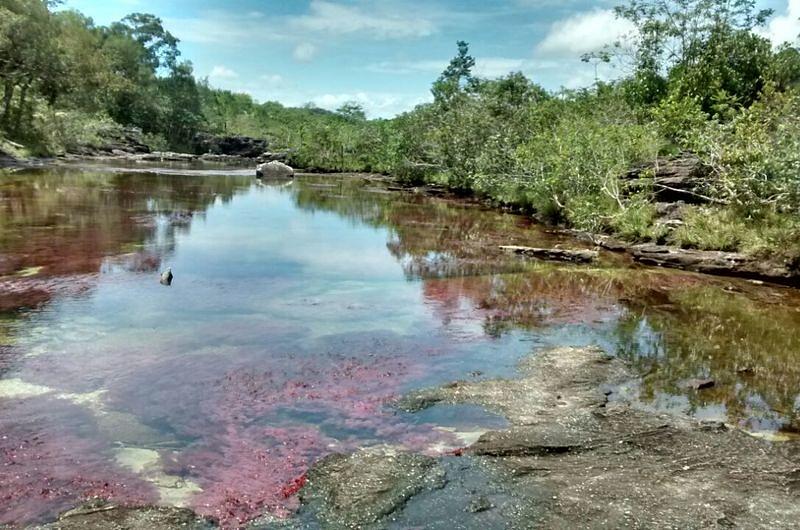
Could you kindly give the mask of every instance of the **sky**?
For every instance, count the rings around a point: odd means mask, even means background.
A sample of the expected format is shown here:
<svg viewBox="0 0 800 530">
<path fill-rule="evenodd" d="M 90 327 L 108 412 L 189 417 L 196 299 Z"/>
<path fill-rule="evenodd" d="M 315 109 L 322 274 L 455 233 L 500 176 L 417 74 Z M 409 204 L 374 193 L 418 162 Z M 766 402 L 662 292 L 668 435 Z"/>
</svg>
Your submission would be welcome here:
<svg viewBox="0 0 800 530">
<path fill-rule="evenodd" d="M 519 70 L 548 89 L 589 87 L 595 79 L 594 66 L 580 62 L 581 54 L 594 51 L 630 32 L 629 24 L 614 17 L 612 9 L 621 0 L 66 0 L 66 7 L 76 9 L 93 18 L 97 24 L 109 24 L 132 12 L 152 13 L 163 19 L 165 27 L 181 40 L 183 59 L 192 61 L 197 77 L 207 77 L 212 86 L 248 93 L 259 101 L 277 101 L 293 107 L 309 103 L 333 110 L 349 100 L 362 104 L 371 117 L 390 117 L 431 99 L 429 88 L 456 52 L 456 40 L 466 40 L 477 63 L 475 73 L 485 77 L 495 77 Z M 759 7 L 775 9 L 775 16 L 763 31 L 775 44 L 794 39 L 800 34 L 800 0 L 758 0 Z M 600 64 L 599 77 L 607 79 L 619 74 L 617 69 Z"/>
</svg>

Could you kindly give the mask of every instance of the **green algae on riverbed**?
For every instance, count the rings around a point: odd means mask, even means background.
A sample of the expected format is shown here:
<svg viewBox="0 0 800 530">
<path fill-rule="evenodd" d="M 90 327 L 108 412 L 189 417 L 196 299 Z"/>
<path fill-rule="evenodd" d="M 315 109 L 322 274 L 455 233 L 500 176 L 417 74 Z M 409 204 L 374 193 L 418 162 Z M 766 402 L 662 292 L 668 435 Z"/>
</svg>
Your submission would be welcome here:
<svg viewBox="0 0 800 530">
<path fill-rule="evenodd" d="M 789 289 L 678 272 L 632 267 L 624 257 L 603 253 L 597 266 L 547 264 L 504 254 L 499 245 L 582 247 L 566 236 L 545 232 L 524 217 L 416 194 L 388 192 L 384 181 L 371 177 L 301 176 L 292 185 L 262 185 L 240 171 L 131 171 L 94 169 L 39 169 L 0 176 L 0 364 L 2 457 L 29 472 L 24 480 L 0 481 L 0 523 L 50 520 L 91 493 L 133 503 L 165 497 L 165 484 L 178 476 L 187 486 L 167 503 L 187 505 L 232 527 L 268 512 L 288 518 L 298 506 L 295 486 L 314 461 L 329 454 L 384 444 L 434 454 L 464 445 L 458 433 L 479 433 L 498 426 L 490 415 L 464 415 L 448 424 L 434 414 L 420 422 L 385 405 L 406 392 L 459 379 L 478 380 L 514 375 L 518 360 L 539 347 L 597 344 L 631 362 L 645 378 L 626 390 L 645 405 L 717 419 L 756 432 L 792 431 L 797 423 L 800 295 Z M 176 281 L 169 290 L 158 283 L 158 273 L 169 265 L 175 270 Z M 714 378 L 714 388 L 697 391 L 685 386 L 693 378 Z M 55 478 L 39 472 L 33 457 L 59 466 Z M 37 452 L 14 449 L 34 437 L 44 445 Z"/>
</svg>

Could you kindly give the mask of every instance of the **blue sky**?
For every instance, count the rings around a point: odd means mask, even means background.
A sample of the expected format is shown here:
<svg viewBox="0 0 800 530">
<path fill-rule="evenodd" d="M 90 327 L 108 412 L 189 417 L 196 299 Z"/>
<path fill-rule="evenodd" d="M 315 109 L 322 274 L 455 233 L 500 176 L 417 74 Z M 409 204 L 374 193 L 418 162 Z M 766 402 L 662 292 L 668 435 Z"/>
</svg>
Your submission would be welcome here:
<svg viewBox="0 0 800 530">
<path fill-rule="evenodd" d="M 67 0 L 66 7 L 80 10 L 100 24 L 112 22 L 131 12 L 150 12 L 162 18 L 168 30 L 180 38 L 184 58 L 193 62 L 198 77 L 207 77 L 214 86 L 252 94 L 258 101 L 275 100 L 291 106 L 309 102 L 332 109 L 351 99 L 363 104 L 371 117 L 388 117 L 429 99 L 430 85 L 454 54 L 456 40 L 467 40 L 477 61 L 477 73 L 488 78 L 519 70 L 549 89 L 588 87 L 594 81 L 594 68 L 579 61 L 580 54 L 597 49 L 630 30 L 624 22 L 615 19 L 610 10 L 619 0 L 176 0 Z M 776 42 L 796 37 L 800 31 L 800 0 L 759 0 L 760 6 L 774 8 L 777 15 L 765 32 Z M 614 77 L 615 69 L 601 66 L 601 77 Z"/>
</svg>

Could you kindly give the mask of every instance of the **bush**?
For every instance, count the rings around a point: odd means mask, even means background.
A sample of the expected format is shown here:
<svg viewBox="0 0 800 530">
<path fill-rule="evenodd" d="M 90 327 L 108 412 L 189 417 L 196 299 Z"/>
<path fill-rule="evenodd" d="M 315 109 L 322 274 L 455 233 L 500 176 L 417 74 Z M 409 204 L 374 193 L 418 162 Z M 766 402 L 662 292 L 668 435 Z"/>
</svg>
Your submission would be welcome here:
<svg viewBox="0 0 800 530">
<path fill-rule="evenodd" d="M 736 251 L 740 249 L 747 226 L 734 210 L 709 207 L 687 207 L 684 211 L 684 224 L 675 230 L 670 237 L 670 242 L 684 248 L 690 248 L 704 250 Z"/>
<path fill-rule="evenodd" d="M 695 134 L 693 147 L 711 169 L 716 178 L 713 183 L 717 198 L 745 210 L 757 211 L 800 212 L 800 118 L 800 93 L 794 91 L 785 93 L 770 93 L 749 109 L 739 112 L 731 122 L 720 125 L 710 121 Z"/>
<path fill-rule="evenodd" d="M 610 226 L 615 234 L 627 240 L 637 242 L 662 241 L 667 233 L 667 229 L 656 224 L 657 214 L 656 207 L 643 195 L 638 195 L 631 198 L 624 207 L 615 214 L 611 220 Z"/>
</svg>

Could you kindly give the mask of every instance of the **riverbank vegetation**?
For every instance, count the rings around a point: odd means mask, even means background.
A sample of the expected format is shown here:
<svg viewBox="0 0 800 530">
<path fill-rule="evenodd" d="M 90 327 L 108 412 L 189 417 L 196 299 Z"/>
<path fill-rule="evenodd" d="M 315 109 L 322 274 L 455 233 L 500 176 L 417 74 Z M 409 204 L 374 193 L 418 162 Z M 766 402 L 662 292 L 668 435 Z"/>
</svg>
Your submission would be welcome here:
<svg viewBox="0 0 800 530">
<path fill-rule="evenodd" d="M 240 134 L 267 139 L 274 150 L 287 150 L 296 166 L 326 170 L 390 172 L 409 184 L 434 184 L 534 213 L 547 222 L 597 233 L 609 233 L 630 241 L 667 243 L 690 248 L 739 251 L 789 260 L 800 268 L 800 53 L 797 40 L 777 47 L 760 35 L 772 13 L 756 9 L 752 0 L 631 0 L 616 11 L 637 29 L 619 43 L 584 57 L 588 63 L 615 63 L 621 78 L 578 90 L 547 91 L 518 72 L 496 79 L 481 79 L 472 74 L 475 62 L 466 43 L 459 43 L 458 53 L 432 87 L 433 101 L 391 120 L 369 120 L 359 105 L 346 105 L 334 112 L 308 106 L 294 110 L 273 102 L 257 103 L 250 96 L 219 90 L 194 77 L 190 63 L 181 61 L 177 40 L 153 15 L 133 14 L 109 26 L 99 26 L 75 11 L 57 10 L 55 0 L 1 0 L 0 5 L 0 80 L 4 86 L 0 112 L 0 136 L 25 145 L 35 154 L 59 153 L 98 140 L 112 130 L 136 126 L 153 149 L 192 150 L 195 133 Z M 660 166 L 679 156 L 695 161 L 685 193 L 689 203 L 665 216 L 657 177 Z M 631 179 L 630 169 L 643 168 Z"/>
</svg>

